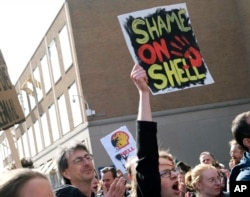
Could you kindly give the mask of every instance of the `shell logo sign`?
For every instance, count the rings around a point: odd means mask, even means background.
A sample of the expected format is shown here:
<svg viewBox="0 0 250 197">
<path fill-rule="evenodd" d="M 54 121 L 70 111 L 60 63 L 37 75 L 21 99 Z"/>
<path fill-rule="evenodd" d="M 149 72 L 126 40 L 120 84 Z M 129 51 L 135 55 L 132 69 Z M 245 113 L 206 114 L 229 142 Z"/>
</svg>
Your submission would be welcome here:
<svg viewBox="0 0 250 197">
<path fill-rule="evenodd" d="M 129 143 L 129 136 L 126 132 L 120 131 L 118 131 L 114 133 L 111 137 L 111 142 L 114 147 L 118 149 L 120 149 L 128 145 Z"/>
<path fill-rule="evenodd" d="M 127 159 L 132 156 L 136 156 L 136 143 L 132 135 L 126 126 L 122 126 L 100 139 L 101 142 L 108 154 L 112 161 L 114 166 L 118 169 L 125 173 L 127 172 L 125 167 Z"/>
</svg>

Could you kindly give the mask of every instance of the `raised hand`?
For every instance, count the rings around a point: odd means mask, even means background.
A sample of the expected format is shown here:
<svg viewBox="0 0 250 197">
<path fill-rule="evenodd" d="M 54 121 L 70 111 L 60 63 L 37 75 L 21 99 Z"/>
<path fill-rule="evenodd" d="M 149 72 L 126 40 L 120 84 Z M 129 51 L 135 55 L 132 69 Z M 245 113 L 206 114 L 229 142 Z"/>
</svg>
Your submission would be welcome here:
<svg viewBox="0 0 250 197">
<path fill-rule="evenodd" d="M 109 190 L 108 192 L 106 188 L 105 187 L 104 185 L 103 189 L 104 193 L 104 197 L 123 197 L 126 190 L 126 182 L 125 178 L 121 177 L 119 178 L 115 178 L 115 179 L 111 185 Z"/>
</svg>

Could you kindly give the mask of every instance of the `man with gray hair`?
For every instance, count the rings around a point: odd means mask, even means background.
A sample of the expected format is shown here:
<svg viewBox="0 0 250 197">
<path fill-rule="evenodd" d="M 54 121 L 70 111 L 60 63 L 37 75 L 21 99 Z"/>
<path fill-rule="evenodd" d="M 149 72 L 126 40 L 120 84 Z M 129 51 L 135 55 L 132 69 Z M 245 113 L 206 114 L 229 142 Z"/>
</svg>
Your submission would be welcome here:
<svg viewBox="0 0 250 197">
<path fill-rule="evenodd" d="M 79 197 L 93 197 L 96 195 L 92 191 L 91 183 L 94 176 L 94 165 L 92 161 L 93 160 L 93 156 L 89 151 L 86 146 L 78 142 L 62 149 L 58 159 L 58 170 L 64 181 L 65 185 L 62 186 L 56 189 L 55 192 L 56 197 L 72 197 L 70 196 Z M 112 185 L 109 191 L 105 193 L 105 197 L 122 197 L 125 190 L 125 185 L 124 187 L 125 180 L 121 178 L 122 179 L 116 179 Z"/>
</svg>

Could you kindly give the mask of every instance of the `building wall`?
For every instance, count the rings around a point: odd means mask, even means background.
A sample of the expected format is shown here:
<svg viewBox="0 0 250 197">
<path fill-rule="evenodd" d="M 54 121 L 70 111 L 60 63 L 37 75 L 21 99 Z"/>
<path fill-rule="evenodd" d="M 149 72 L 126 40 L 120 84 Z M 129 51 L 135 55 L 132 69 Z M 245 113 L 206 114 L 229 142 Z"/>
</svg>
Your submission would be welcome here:
<svg viewBox="0 0 250 197">
<path fill-rule="evenodd" d="M 214 154 L 217 159 L 227 167 L 230 157 L 229 152 L 230 148 L 228 143 L 232 138 L 231 130 L 230 126 L 232 121 L 237 114 L 250 109 L 250 99 L 245 100 L 240 100 L 236 102 L 227 102 L 191 107 L 181 108 L 153 113 L 153 119 L 158 123 L 158 144 L 160 149 L 167 149 L 175 156 L 177 160 L 181 160 L 193 166 L 199 163 L 199 154 L 204 151 L 209 151 Z M 92 144 L 93 152 L 95 159 L 95 164 L 97 168 L 107 165 L 111 165 L 112 162 L 100 141 L 100 139 L 122 126 L 126 125 L 134 137 L 136 137 L 135 130 L 136 129 L 135 122 L 136 116 L 128 116 L 123 118 L 111 119 L 104 121 L 95 121 L 90 124 L 90 136 Z"/>
<path fill-rule="evenodd" d="M 81 80 L 85 96 L 91 103 L 98 113 L 105 113 L 107 118 L 126 115 L 130 115 L 136 113 L 137 107 L 137 93 L 128 77 L 130 73 L 133 63 L 121 31 L 117 16 L 121 14 L 162 5 L 181 3 L 184 1 L 160 1 L 142 0 L 134 1 L 130 0 L 126 1 L 98 1 L 76 0 L 74 1 L 68 1 L 74 37 L 79 65 Z M 249 29 L 248 23 L 250 19 L 250 15 L 248 11 L 249 2 L 239 3 L 232 0 L 213 1 L 192 1 L 187 0 L 186 2 L 192 26 L 205 61 L 211 74 L 214 79 L 215 83 L 205 87 L 195 88 L 152 97 L 152 101 L 153 111 L 159 111 L 206 104 L 229 101 L 240 99 L 249 98 L 250 89 L 246 88 L 249 83 L 249 69 L 248 58 L 249 44 L 250 40 L 248 35 Z"/>
</svg>

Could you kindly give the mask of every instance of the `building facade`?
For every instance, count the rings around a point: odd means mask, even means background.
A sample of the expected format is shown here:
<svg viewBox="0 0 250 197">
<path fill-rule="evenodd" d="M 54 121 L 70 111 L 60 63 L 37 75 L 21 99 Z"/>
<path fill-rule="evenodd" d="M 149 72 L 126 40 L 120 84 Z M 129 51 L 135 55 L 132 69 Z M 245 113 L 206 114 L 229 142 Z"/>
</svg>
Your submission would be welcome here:
<svg viewBox="0 0 250 197">
<path fill-rule="evenodd" d="M 15 86 L 27 121 L 12 128 L 16 145 L 20 158 L 32 158 L 35 167 L 50 175 L 54 187 L 58 184 L 55 158 L 60 147 L 72 140 L 77 140 L 85 143 L 94 156 L 94 161 L 96 168 L 113 164 L 102 145 L 100 139 L 125 124 L 135 137 L 135 124 L 138 102 L 138 93 L 129 77 L 133 63 L 120 28 L 117 16 L 126 13 L 158 6 L 182 3 L 182 1 L 144 0 L 133 1 L 129 0 L 116 1 L 112 0 L 99 1 L 77 0 L 67 0 L 64 4 L 35 51 Z M 182 160 L 192 165 L 198 164 L 200 151 L 211 151 L 219 160 L 227 166 L 229 159 L 229 149 L 228 142 L 232 137 L 230 130 L 231 122 L 235 115 L 250 108 L 250 90 L 248 86 L 250 82 L 250 68 L 248 63 L 250 59 L 250 28 L 249 24 L 250 20 L 250 1 L 241 2 L 230 0 L 193 1 L 187 0 L 186 3 L 192 26 L 203 56 L 215 83 L 211 85 L 151 97 L 154 120 L 158 122 L 159 144 L 161 148 L 169 149 L 178 160 Z M 5 166 L 9 165 L 12 159 L 5 137 L 1 136 L 2 143 L 1 148 Z"/>
</svg>

